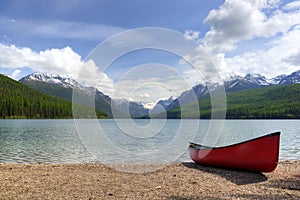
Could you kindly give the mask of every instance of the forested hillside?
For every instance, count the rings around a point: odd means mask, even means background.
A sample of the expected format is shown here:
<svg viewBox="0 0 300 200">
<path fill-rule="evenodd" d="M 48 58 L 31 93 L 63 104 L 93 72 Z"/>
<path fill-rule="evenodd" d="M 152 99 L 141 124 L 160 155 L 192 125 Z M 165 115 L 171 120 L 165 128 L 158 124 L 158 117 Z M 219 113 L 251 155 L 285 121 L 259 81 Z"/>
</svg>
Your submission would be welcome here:
<svg viewBox="0 0 300 200">
<path fill-rule="evenodd" d="M 41 81 L 32 81 L 25 80 L 21 81 L 21 83 L 29 87 L 37 90 L 45 94 L 56 97 L 72 102 L 73 89 L 69 87 L 65 87 L 59 86 L 55 84 L 51 84 Z M 108 115 L 112 117 L 112 113 L 110 105 L 104 98 L 104 95 L 98 91 L 94 94 L 93 92 L 90 92 L 90 95 L 95 95 L 95 108 L 102 111 Z M 89 96 L 88 91 L 84 91 L 84 90 L 81 91 L 77 90 L 77 95 L 81 98 L 85 98 L 88 94 Z"/>
<path fill-rule="evenodd" d="M 30 88 L 24 85 L 5 76 L 0 75 L 0 118 L 4 119 L 13 118 L 19 118 L 42 119 L 69 118 L 73 118 L 72 103 L 55 97 L 44 94 L 36 90 Z M 93 113 L 92 109 L 85 106 L 78 105 L 76 106 L 78 113 L 81 113 L 80 110 L 85 110 L 86 116 L 79 116 L 81 117 L 88 118 L 93 117 Z M 106 119 L 107 115 L 97 110 L 97 117 Z M 87 109 L 90 112 L 86 112 Z"/>
<path fill-rule="evenodd" d="M 272 86 L 258 89 L 244 90 L 244 91 L 228 93 L 226 94 L 227 102 L 226 118 L 229 119 L 300 119 L 300 84 L 295 84 L 291 85 Z M 199 101 L 200 113 L 200 118 L 211 118 L 211 108 L 210 99 L 208 95 L 207 97 Z M 180 108 L 178 107 L 168 111 L 168 118 L 181 118 Z M 187 118 L 199 118 L 199 116 L 195 116 L 197 112 L 189 108 L 190 112 L 185 114 Z M 213 112 L 220 112 L 220 110 L 216 110 Z"/>
</svg>

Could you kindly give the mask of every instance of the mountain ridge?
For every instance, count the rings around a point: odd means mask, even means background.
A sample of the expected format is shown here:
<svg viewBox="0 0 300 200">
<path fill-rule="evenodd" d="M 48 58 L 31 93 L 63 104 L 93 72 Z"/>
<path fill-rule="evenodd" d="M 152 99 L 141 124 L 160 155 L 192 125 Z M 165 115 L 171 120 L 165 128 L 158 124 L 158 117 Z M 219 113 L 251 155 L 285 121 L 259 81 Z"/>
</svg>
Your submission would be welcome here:
<svg viewBox="0 0 300 200">
<path fill-rule="evenodd" d="M 124 113 L 127 113 L 127 104 L 129 107 L 129 113 L 131 117 L 139 117 L 143 116 L 148 113 L 148 109 L 143 108 L 143 106 L 139 103 L 126 100 L 112 99 L 107 95 L 103 93 L 96 88 L 92 87 L 85 87 L 75 80 L 70 78 L 66 76 L 56 74 L 44 73 L 39 73 L 35 72 L 20 79 L 19 82 L 23 84 L 47 94 L 72 102 L 73 90 L 77 89 L 76 92 L 77 98 L 81 101 L 78 103 L 85 104 L 91 104 L 90 100 L 93 98 L 95 99 L 95 108 L 104 112 L 111 117 L 113 116 L 112 106 L 114 106 L 114 111 L 118 113 L 122 117 L 129 117 Z"/>
<path fill-rule="evenodd" d="M 259 74 L 247 74 L 243 77 L 238 75 L 234 75 L 229 78 L 225 80 L 223 84 L 226 93 L 235 92 L 252 89 L 265 87 L 279 85 L 296 84 L 300 84 L 300 69 L 288 75 L 283 74 L 270 79 L 267 79 L 266 77 Z M 191 89 L 185 91 L 172 102 L 166 109 L 169 110 L 181 105 L 187 104 L 192 101 L 191 96 L 196 95 L 198 100 L 200 100 L 208 95 L 210 91 L 212 91 L 223 85 L 218 84 L 212 84 L 212 86 L 200 84 L 195 86 Z"/>
<path fill-rule="evenodd" d="M 235 92 L 228 93 L 226 97 L 226 102 L 227 106 L 225 111 L 217 106 L 212 112 L 211 104 L 209 96 L 207 96 L 198 101 L 200 112 L 200 117 L 199 115 L 199 111 L 195 111 L 193 108 L 187 109 L 189 113 L 184 113 L 184 118 L 197 118 L 210 119 L 212 113 L 225 112 L 227 119 L 300 119 L 300 84 L 284 84 L 280 85 L 274 85 L 269 87 L 265 87 L 246 90 Z M 168 118 L 172 118 L 181 119 L 181 107 L 176 107 L 176 108 L 168 110 L 167 114 Z M 189 108 L 190 104 L 182 105 L 184 107 Z"/>
<path fill-rule="evenodd" d="M 100 110 L 111 116 L 110 101 L 110 97 L 97 90 L 96 91 L 91 87 L 85 87 L 83 86 L 75 80 L 67 77 L 56 74 L 42 73 L 34 73 L 20 79 L 19 82 L 25 85 L 47 94 L 53 96 L 72 102 L 73 89 L 77 89 L 76 94 L 79 99 L 86 99 L 86 96 L 94 95 L 95 99 L 95 109 Z M 80 101 L 81 104 L 87 104 L 83 101 Z"/>
<path fill-rule="evenodd" d="M 20 79 L 20 82 L 31 87 L 48 94 L 54 96 L 70 101 L 72 101 L 72 92 L 74 88 L 79 88 L 83 95 L 95 93 L 95 108 L 103 111 L 112 117 L 112 106 L 116 106 L 119 113 L 128 113 L 127 105 L 129 108 L 130 117 L 137 118 L 146 115 L 151 111 L 151 113 L 157 113 L 162 111 L 162 109 L 166 110 L 170 110 L 182 105 L 189 104 L 191 101 L 200 100 L 210 94 L 210 92 L 220 87 L 220 85 L 216 84 L 207 85 L 199 84 L 194 86 L 189 90 L 183 91 L 177 98 L 171 97 L 165 100 L 158 100 L 151 110 L 147 104 L 140 102 L 134 102 L 126 100 L 112 99 L 97 89 L 92 87 L 85 87 L 83 86 L 75 80 L 63 75 L 44 73 L 34 73 Z M 283 74 L 270 79 L 267 79 L 266 77 L 259 74 L 253 74 L 247 73 L 244 77 L 237 75 L 233 75 L 226 80 L 225 80 L 223 85 L 226 93 L 236 92 L 246 90 L 271 86 L 278 85 L 295 84 L 300 83 L 300 69 L 288 75 Z M 123 116 L 128 116 L 126 115 L 120 114 Z"/>
</svg>

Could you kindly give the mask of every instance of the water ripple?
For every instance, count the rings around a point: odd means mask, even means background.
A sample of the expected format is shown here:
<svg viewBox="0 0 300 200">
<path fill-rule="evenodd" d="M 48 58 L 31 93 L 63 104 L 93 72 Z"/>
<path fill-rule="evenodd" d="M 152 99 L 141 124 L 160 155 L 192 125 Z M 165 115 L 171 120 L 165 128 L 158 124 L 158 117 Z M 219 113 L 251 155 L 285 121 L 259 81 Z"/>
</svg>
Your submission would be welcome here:
<svg viewBox="0 0 300 200">
<path fill-rule="evenodd" d="M 98 162 L 95 158 L 91 156 L 81 142 L 77 133 L 73 120 L 0 120 L 0 163 L 83 163 Z M 300 131 L 299 120 L 227 120 L 222 134 L 217 145 L 221 146 L 238 142 L 276 131 L 282 131 L 281 137 L 280 156 L 280 160 L 300 160 L 300 149 L 299 145 L 300 139 Z M 118 127 L 114 127 L 109 120 L 104 123 L 106 127 L 102 127 L 112 133 L 109 136 L 112 141 L 124 147 L 128 151 L 145 151 L 145 147 L 149 147 L 158 148 L 166 144 L 173 135 L 174 131 L 174 123 L 180 123 L 173 119 L 171 124 L 167 120 L 165 132 L 157 134 L 156 138 L 152 138 L 148 140 L 134 139 L 130 138 L 119 131 Z M 205 133 L 205 129 L 208 125 L 208 121 L 201 120 L 201 127 L 195 141 L 201 143 L 201 139 Z M 190 161 L 189 155 L 186 151 L 178 161 Z M 119 160 L 123 158 L 113 158 Z"/>
</svg>

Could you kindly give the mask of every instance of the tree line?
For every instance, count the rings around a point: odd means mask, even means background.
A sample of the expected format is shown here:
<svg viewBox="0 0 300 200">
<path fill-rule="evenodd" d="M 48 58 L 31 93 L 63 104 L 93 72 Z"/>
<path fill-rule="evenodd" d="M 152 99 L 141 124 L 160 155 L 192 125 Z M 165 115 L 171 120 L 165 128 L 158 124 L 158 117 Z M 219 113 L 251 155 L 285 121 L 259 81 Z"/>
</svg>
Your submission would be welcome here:
<svg viewBox="0 0 300 200">
<path fill-rule="evenodd" d="M 36 90 L 30 88 L 3 75 L 0 75 L 0 118 L 5 119 L 18 118 L 41 119 L 73 118 L 73 114 L 72 103 L 61 99 L 44 94 Z M 82 105 L 76 105 L 77 111 L 84 111 L 89 110 L 82 116 L 78 115 L 75 117 L 88 118 L 95 117 L 92 115 L 95 115 L 92 109 Z M 97 118 L 105 118 L 108 116 L 106 114 L 100 111 L 96 111 Z"/>
<path fill-rule="evenodd" d="M 227 102 L 227 106 L 225 111 L 227 119 L 300 119 L 300 84 L 294 84 L 292 85 L 271 86 L 257 89 L 243 90 L 245 91 L 227 93 L 226 96 Z M 218 109 L 212 110 L 209 95 L 199 101 L 200 115 L 201 116 L 197 115 L 199 112 L 192 109 L 183 109 L 189 111 L 182 116 L 180 107 L 170 110 L 167 113 L 168 118 L 197 118 L 210 119 L 212 112 L 215 114 L 219 112 L 224 112 L 224 110 Z M 190 105 L 182 105 L 187 107 Z"/>
</svg>

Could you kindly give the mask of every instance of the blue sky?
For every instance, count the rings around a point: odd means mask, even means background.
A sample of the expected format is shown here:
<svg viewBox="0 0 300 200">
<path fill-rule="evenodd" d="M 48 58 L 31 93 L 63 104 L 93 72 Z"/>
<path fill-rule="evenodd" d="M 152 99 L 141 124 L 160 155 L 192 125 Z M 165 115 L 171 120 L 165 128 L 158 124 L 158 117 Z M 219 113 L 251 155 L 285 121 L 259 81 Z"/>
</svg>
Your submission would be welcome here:
<svg viewBox="0 0 300 200">
<path fill-rule="evenodd" d="M 157 27 L 175 30 L 194 40 L 207 51 L 220 71 L 220 75 L 225 78 L 233 74 L 244 76 L 247 73 L 259 73 L 269 78 L 282 74 L 287 74 L 300 69 L 300 48 L 298 44 L 300 40 L 300 1 L 260 0 L 212 0 L 208 1 L 190 0 L 153 0 L 149 1 L 133 0 L 120 1 L 112 0 L 87 1 L 79 0 L 55 0 L 49 1 L 27 0 L 0 0 L 0 72 L 13 78 L 18 79 L 33 72 L 54 72 L 75 78 L 79 68 L 88 61 L 84 60 L 93 48 L 106 39 L 123 31 L 145 27 Z M 94 63 L 96 72 L 103 81 L 98 88 L 108 94 L 113 92 L 117 81 L 120 81 L 120 77 L 134 66 L 150 63 L 159 63 L 170 66 L 187 78 L 190 85 L 200 83 L 192 68 L 180 64 L 180 58 L 164 52 L 153 52 L 145 50 L 129 54 L 115 61 L 111 68 L 105 72 L 97 72 L 97 63 Z M 157 90 L 152 94 L 145 92 L 139 96 L 155 96 L 154 93 L 161 93 L 160 97 L 154 98 L 166 98 L 171 95 L 178 95 L 181 91 L 167 92 Z M 154 80 L 136 77 L 132 82 L 141 83 Z M 161 84 L 166 84 L 167 77 Z M 146 102 L 155 101 L 149 98 Z M 132 99 L 140 100 L 137 96 Z"/>
<path fill-rule="evenodd" d="M 80 0 L 65 0 L 61 1 L 55 0 L 44 2 L 43 1 L 29 0 L 22 1 L 16 0 L 8 1 L 2 0 L 0 3 L 0 14 L 2 23 L 7 26 L 1 30 L 2 36 L 2 40 L 24 47 L 29 47 L 36 51 L 52 48 L 62 48 L 68 45 L 76 52 L 85 57 L 91 49 L 95 47 L 102 40 L 122 30 L 144 27 L 161 27 L 173 29 L 184 33 L 185 29 L 199 29 L 204 30 L 209 28 L 201 25 L 201 20 L 207 15 L 209 11 L 222 3 L 222 1 L 209 1 L 209 3 L 202 3 L 198 1 L 193 1 L 169 0 L 163 1 L 157 0 L 151 1 L 129 0 L 125 1 L 115 0 L 86 1 Z M 89 34 L 87 28 L 93 28 L 101 33 Z M 54 33 L 53 30 L 62 31 L 66 31 L 63 33 Z M 78 31 L 76 36 L 73 31 Z"/>
</svg>

